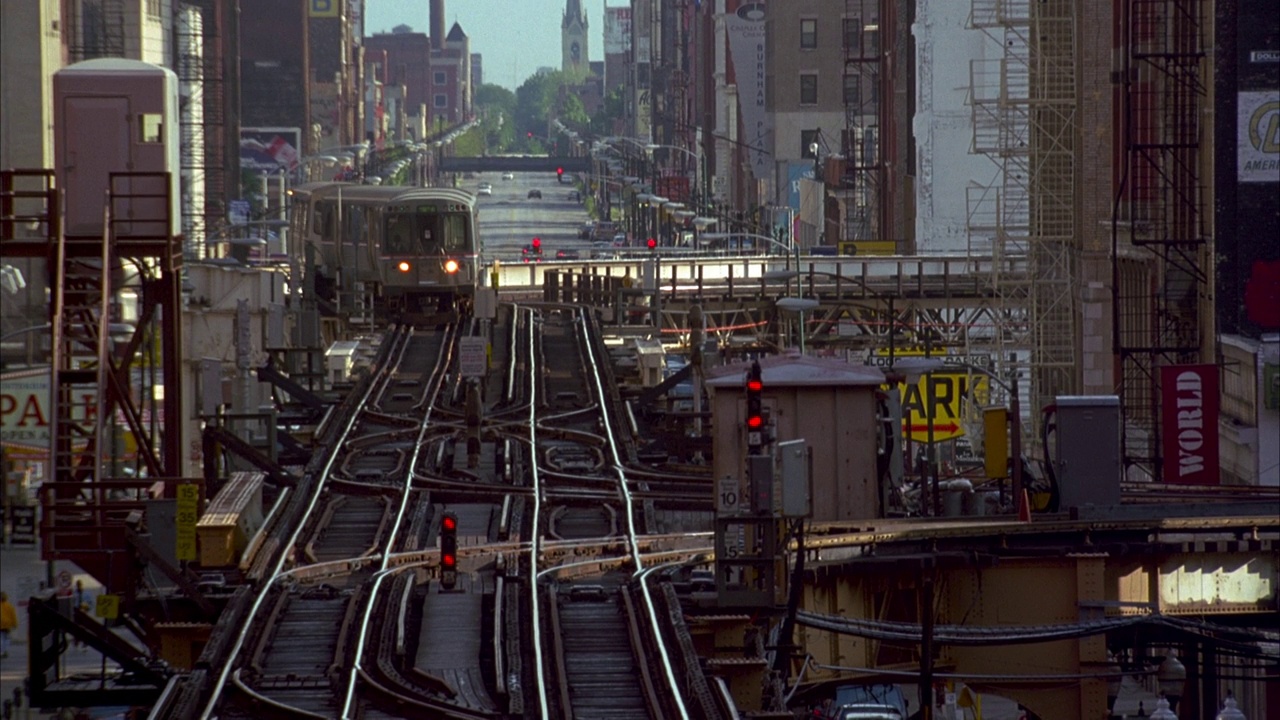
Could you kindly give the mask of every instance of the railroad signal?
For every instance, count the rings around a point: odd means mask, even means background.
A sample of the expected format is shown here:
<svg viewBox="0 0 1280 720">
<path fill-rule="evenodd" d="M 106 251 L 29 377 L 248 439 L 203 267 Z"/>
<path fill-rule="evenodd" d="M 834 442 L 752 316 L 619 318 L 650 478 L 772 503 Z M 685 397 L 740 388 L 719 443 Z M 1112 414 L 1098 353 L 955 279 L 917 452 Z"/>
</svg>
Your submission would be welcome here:
<svg viewBox="0 0 1280 720">
<path fill-rule="evenodd" d="M 442 516 L 440 530 L 440 553 L 441 585 L 443 589 L 450 590 L 455 587 L 457 578 L 457 533 L 458 525 L 456 516 L 452 513 L 446 513 Z"/>
<path fill-rule="evenodd" d="M 747 407 L 746 424 L 749 445 L 754 455 L 762 444 L 764 426 L 762 393 L 763 389 L 762 372 L 759 362 L 754 361 L 748 373 L 746 380 L 746 403 Z"/>
</svg>

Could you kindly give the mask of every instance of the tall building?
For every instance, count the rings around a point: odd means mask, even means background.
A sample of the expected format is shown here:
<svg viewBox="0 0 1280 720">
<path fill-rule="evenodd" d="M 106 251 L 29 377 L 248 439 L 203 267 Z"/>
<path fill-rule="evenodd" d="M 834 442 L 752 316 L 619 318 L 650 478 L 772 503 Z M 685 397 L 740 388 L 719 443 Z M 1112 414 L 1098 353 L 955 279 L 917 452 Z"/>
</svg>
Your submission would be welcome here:
<svg viewBox="0 0 1280 720">
<path fill-rule="evenodd" d="M 408 26 L 398 26 L 389 33 L 379 33 L 364 39 L 366 62 L 385 69 L 381 76 L 385 82 L 395 85 L 402 85 L 405 89 L 405 111 L 407 116 L 413 118 L 424 114 L 424 107 L 430 103 L 431 80 L 431 42 L 425 33 L 415 32 Z M 418 121 L 410 120 L 410 126 L 417 127 Z M 421 122 L 426 123 L 425 115 Z"/>
<path fill-rule="evenodd" d="M 579 0 L 568 0 L 562 22 L 562 71 L 570 75 L 581 76 L 588 74 L 590 70 L 589 61 L 589 49 L 588 20 Z"/>
<path fill-rule="evenodd" d="M 607 94 L 617 87 L 627 85 L 627 67 L 631 45 L 631 21 L 632 11 L 630 6 L 605 7 L 604 26 L 604 65 L 605 93 Z"/>
</svg>

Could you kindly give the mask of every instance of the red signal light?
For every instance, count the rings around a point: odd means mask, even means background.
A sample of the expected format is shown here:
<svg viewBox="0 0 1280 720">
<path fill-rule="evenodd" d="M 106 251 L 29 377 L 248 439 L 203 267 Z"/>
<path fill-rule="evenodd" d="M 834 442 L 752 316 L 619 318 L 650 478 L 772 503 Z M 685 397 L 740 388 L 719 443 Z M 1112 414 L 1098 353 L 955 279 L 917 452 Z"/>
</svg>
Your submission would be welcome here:
<svg viewBox="0 0 1280 720">
<path fill-rule="evenodd" d="M 748 380 L 747 385 L 747 390 L 754 392 L 760 392 L 763 388 L 762 380 L 753 378 Z"/>
<path fill-rule="evenodd" d="M 441 563 L 444 568 L 449 569 L 456 568 L 456 554 L 452 553 L 444 553 L 442 557 Z"/>
<path fill-rule="evenodd" d="M 535 237 L 532 241 L 532 247 L 535 249 L 540 249 L 541 245 L 540 238 Z"/>
<path fill-rule="evenodd" d="M 445 514 L 442 519 L 442 529 L 446 531 L 456 531 L 457 527 L 457 522 L 456 517 L 450 514 Z"/>
<path fill-rule="evenodd" d="M 647 239 L 647 245 L 648 249 L 652 250 L 657 247 L 657 243 L 656 239 L 651 237 Z"/>
<path fill-rule="evenodd" d="M 747 418 L 747 425 L 749 429 L 760 429 L 763 425 L 763 420 L 761 416 L 757 415 L 754 415 Z"/>
<path fill-rule="evenodd" d="M 562 175 L 564 171 L 562 167 L 558 167 L 556 171 L 558 175 Z"/>
</svg>

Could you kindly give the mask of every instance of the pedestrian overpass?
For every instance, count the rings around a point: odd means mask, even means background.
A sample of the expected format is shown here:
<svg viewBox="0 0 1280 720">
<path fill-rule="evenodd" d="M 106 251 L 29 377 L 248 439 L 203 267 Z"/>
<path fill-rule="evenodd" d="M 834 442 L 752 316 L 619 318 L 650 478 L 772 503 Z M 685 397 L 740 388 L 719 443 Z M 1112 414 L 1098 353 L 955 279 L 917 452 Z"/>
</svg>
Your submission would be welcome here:
<svg viewBox="0 0 1280 720">
<path fill-rule="evenodd" d="M 567 173 L 588 172 L 590 165 L 590 158 L 586 156 L 568 157 L 544 156 L 521 156 L 503 155 L 501 156 L 446 156 L 440 159 L 440 169 L 444 172 L 555 172 L 560 169 Z"/>
</svg>

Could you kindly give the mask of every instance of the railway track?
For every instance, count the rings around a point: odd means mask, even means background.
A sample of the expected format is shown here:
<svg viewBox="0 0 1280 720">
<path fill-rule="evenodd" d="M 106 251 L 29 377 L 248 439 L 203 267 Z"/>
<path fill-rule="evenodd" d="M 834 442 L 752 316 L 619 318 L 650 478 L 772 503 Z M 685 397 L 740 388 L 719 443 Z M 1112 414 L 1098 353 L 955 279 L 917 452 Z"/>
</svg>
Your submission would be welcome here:
<svg viewBox="0 0 1280 720">
<path fill-rule="evenodd" d="M 683 698 L 688 670 L 666 653 L 672 605 L 651 581 L 656 563 L 678 563 L 706 552 L 707 538 L 663 529 L 663 512 L 710 513 L 710 493 L 704 481 L 653 470 L 639 462 L 600 338 L 589 315 L 574 305 L 507 306 L 492 329 L 474 322 L 431 329 L 396 328 L 383 335 L 371 373 L 324 422 L 322 447 L 275 519 L 244 586 L 224 614 L 224 622 L 240 630 L 213 637 L 198 669 L 170 694 L 166 717 L 703 718 L 718 715 L 689 711 Z M 458 377 L 456 359 L 460 336 L 492 330 L 493 369 L 481 383 Z M 444 587 L 438 576 L 438 520 L 446 511 L 458 519 L 460 542 L 457 587 Z"/>
</svg>

